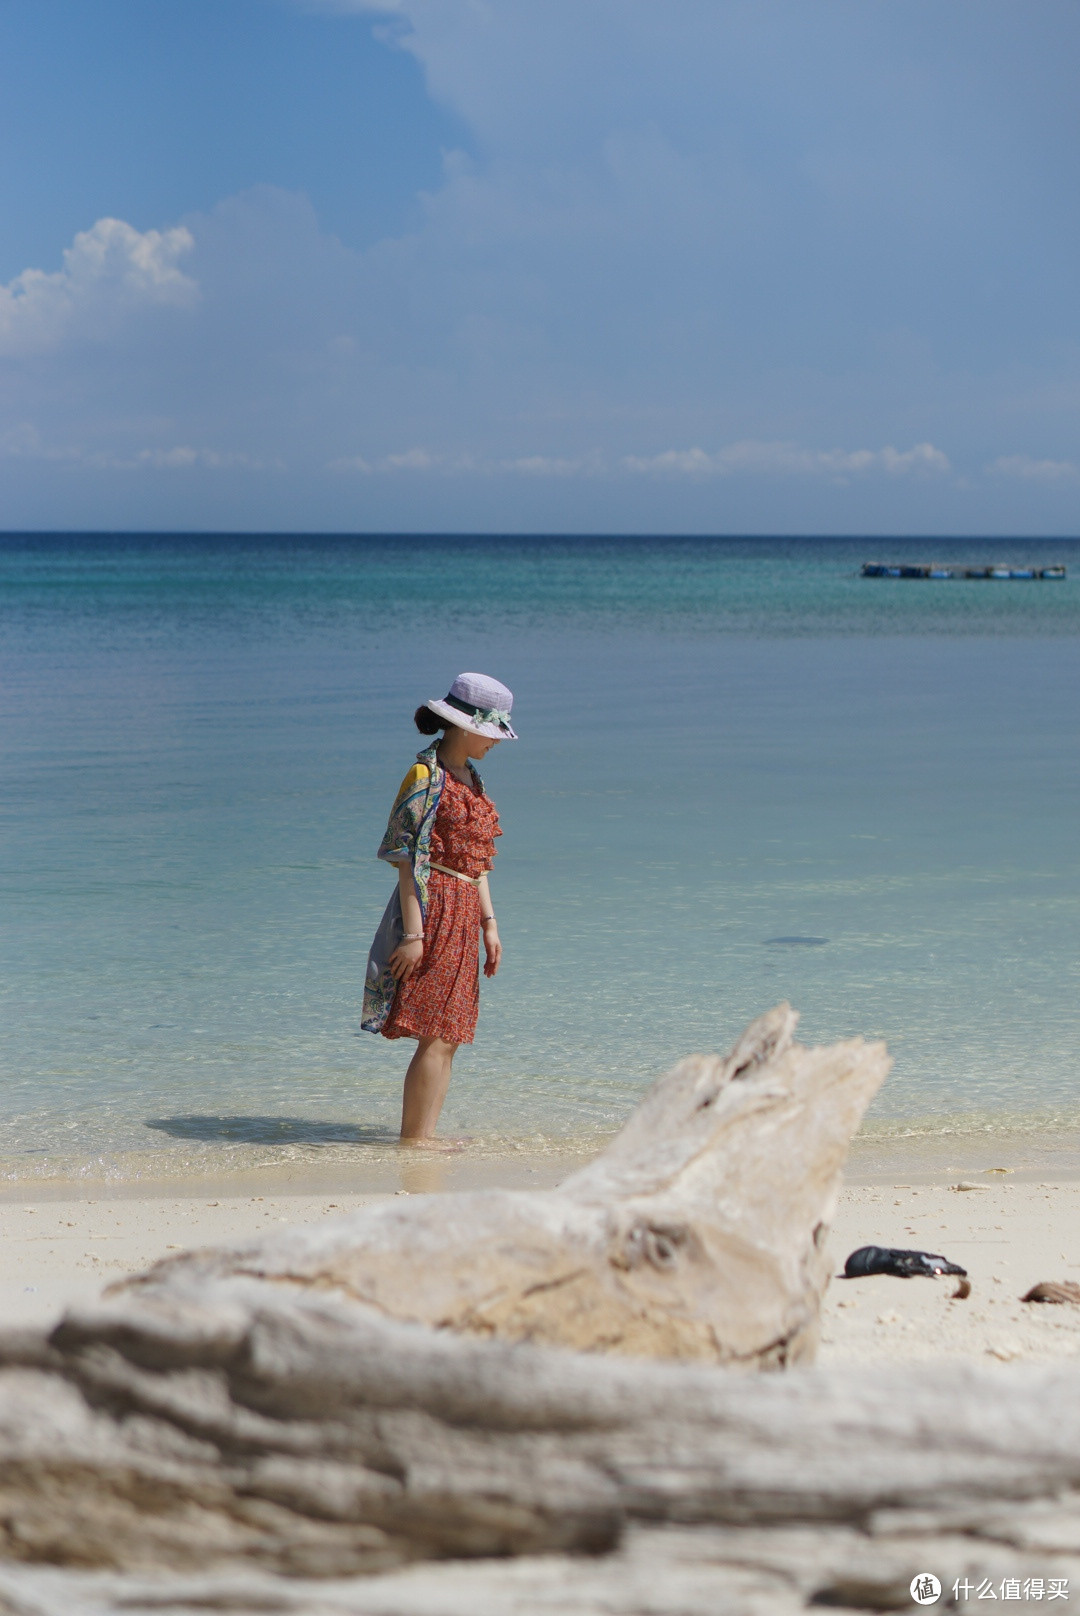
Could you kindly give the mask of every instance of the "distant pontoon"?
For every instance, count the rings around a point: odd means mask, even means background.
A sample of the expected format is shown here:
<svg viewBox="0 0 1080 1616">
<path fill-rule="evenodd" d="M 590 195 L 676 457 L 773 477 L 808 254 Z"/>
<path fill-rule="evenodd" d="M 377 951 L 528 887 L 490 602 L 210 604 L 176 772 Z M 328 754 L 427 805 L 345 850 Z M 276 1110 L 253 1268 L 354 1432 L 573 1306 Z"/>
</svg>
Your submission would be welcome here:
<svg viewBox="0 0 1080 1616">
<path fill-rule="evenodd" d="M 989 565 L 975 566 L 930 563 L 894 565 L 878 563 L 865 563 L 860 571 L 863 577 L 944 580 L 960 579 L 997 580 L 1065 580 L 1066 568 L 1061 564 L 1039 567 Z"/>
</svg>

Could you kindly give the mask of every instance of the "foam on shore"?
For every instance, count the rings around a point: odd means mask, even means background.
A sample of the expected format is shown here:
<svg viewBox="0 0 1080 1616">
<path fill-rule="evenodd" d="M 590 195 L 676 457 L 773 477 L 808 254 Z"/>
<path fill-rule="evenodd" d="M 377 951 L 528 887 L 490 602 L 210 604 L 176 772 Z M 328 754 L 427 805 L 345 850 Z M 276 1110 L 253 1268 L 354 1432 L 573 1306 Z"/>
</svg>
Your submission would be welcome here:
<svg viewBox="0 0 1080 1616">
<path fill-rule="evenodd" d="M 201 1197 L 369 1194 L 428 1188 L 436 1191 L 533 1184 L 549 1187 L 604 1149 L 617 1130 L 593 1128 L 568 1137 L 530 1135 L 514 1138 L 494 1134 L 467 1139 L 454 1154 L 401 1149 L 391 1133 L 369 1144 L 242 1143 L 124 1152 L 92 1156 L 32 1155 L 0 1158 L 0 1203 L 42 1199 Z M 872 1183 L 900 1177 L 927 1183 L 1003 1167 L 1019 1181 L 1051 1178 L 1063 1182 L 1080 1178 L 1080 1126 L 1034 1118 L 969 1117 L 916 1119 L 904 1125 L 867 1123 L 853 1142 L 846 1172 L 849 1183 Z"/>
</svg>

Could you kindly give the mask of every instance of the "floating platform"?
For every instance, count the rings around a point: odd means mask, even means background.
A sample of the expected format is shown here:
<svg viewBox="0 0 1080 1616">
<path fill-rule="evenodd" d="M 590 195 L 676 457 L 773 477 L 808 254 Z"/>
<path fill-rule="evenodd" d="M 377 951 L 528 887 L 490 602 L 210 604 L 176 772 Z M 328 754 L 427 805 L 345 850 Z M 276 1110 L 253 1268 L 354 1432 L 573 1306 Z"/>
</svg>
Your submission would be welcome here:
<svg viewBox="0 0 1080 1616">
<path fill-rule="evenodd" d="M 913 564 L 893 565 L 877 563 L 865 563 L 861 569 L 861 576 L 912 579 L 951 580 L 1065 580 L 1066 568 L 1061 564 L 1037 567 L 991 565 L 979 566 L 944 564 Z"/>
</svg>

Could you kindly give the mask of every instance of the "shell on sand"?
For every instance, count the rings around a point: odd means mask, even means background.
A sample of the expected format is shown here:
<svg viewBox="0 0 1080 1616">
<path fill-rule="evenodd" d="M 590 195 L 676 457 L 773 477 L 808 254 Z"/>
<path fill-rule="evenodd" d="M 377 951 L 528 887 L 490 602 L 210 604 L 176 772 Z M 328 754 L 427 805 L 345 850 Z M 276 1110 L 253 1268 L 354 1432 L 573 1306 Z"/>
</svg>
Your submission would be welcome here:
<svg viewBox="0 0 1080 1616">
<path fill-rule="evenodd" d="M 1022 1302 L 1058 1303 L 1069 1303 L 1080 1304 L 1080 1284 L 1072 1281 L 1045 1281 L 1036 1283 L 1021 1299 Z"/>
</svg>

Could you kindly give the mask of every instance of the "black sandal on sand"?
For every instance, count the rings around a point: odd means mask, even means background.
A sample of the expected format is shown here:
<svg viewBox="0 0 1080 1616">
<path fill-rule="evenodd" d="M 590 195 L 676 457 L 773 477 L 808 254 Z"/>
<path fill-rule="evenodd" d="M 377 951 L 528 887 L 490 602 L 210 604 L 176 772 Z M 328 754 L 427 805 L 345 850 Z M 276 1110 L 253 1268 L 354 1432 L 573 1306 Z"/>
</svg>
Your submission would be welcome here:
<svg viewBox="0 0 1080 1616">
<path fill-rule="evenodd" d="M 858 1249 L 847 1258 L 843 1277 L 851 1279 L 880 1273 L 905 1278 L 918 1276 L 935 1277 L 944 1274 L 966 1276 L 967 1270 L 941 1256 L 920 1251 L 877 1247 L 870 1245 Z"/>
</svg>

